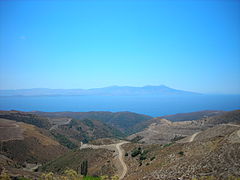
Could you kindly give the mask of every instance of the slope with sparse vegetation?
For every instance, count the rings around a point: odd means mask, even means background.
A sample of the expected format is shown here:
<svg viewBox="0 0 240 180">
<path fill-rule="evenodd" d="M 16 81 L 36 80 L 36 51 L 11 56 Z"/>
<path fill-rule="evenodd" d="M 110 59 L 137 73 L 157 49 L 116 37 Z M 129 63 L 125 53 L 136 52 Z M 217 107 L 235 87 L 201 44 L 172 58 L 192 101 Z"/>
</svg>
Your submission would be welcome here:
<svg viewBox="0 0 240 180">
<path fill-rule="evenodd" d="M 37 110 L 36 114 L 47 117 L 69 117 L 75 119 L 82 120 L 87 119 L 98 120 L 110 126 L 118 129 L 122 131 L 122 133 L 131 134 L 140 130 L 144 129 L 146 126 L 143 122 L 148 120 L 152 118 L 151 116 L 129 112 L 113 112 L 101 111 L 81 112 L 38 112 Z"/>
</svg>

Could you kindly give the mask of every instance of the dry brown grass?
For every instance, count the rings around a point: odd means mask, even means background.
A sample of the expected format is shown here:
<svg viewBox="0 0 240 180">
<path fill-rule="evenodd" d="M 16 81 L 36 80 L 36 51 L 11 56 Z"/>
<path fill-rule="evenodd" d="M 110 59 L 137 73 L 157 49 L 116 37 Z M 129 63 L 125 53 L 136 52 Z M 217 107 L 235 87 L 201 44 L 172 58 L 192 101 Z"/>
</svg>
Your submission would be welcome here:
<svg viewBox="0 0 240 180">
<path fill-rule="evenodd" d="M 0 141 L 18 140 L 20 140 L 24 139 L 23 134 L 23 129 L 19 127 L 16 121 L 12 121 L 0 118 Z"/>
<path fill-rule="evenodd" d="M 60 144 L 56 141 L 50 138 L 45 135 L 36 127 L 35 126 L 24 123 L 18 123 L 21 128 L 24 129 L 23 135 L 25 136 L 23 137 L 32 137 L 37 138 L 42 145 L 58 145 Z"/>
<path fill-rule="evenodd" d="M 126 157 L 126 162 L 129 167 L 129 171 L 126 180 L 133 180 L 140 179 L 153 180 L 157 179 L 162 180 L 167 180 L 181 178 L 188 180 L 195 178 L 200 179 L 203 177 L 214 177 L 216 179 L 226 179 L 231 176 L 240 177 L 240 143 L 236 142 L 237 141 L 232 142 L 230 137 L 234 135 L 235 138 L 236 136 L 237 127 L 222 126 L 221 129 L 221 134 L 219 137 L 218 133 L 219 127 L 212 128 L 203 133 L 203 135 L 200 134 L 197 141 L 189 143 L 185 143 L 181 144 L 177 143 L 168 146 L 127 144 L 123 146 L 123 147 L 128 154 L 135 148 L 141 146 L 145 149 L 149 150 L 148 157 L 147 159 L 143 161 L 141 166 L 139 166 L 139 156 L 133 158 L 130 156 Z M 150 157 L 156 157 L 151 162 Z M 216 132 L 215 137 L 213 136 L 213 132 Z M 201 136 L 205 135 L 205 139 Z"/>
</svg>

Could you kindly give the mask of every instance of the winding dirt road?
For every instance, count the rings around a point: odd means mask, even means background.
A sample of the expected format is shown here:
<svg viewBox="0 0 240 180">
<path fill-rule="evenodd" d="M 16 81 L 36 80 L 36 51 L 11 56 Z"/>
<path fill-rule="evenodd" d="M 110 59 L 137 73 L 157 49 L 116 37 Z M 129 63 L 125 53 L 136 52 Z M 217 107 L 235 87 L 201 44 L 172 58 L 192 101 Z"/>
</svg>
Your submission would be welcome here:
<svg viewBox="0 0 240 180">
<path fill-rule="evenodd" d="M 63 125 L 69 124 L 70 123 L 72 119 L 70 117 L 68 120 L 54 125 L 49 129 L 50 131 L 58 128 L 58 126 Z"/>
<path fill-rule="evenodd" d="M 101 148 L 110 150 L 114 150 L 118 152 L 118 160 L 122 168 L 119 168 L 118 171 L 119 176 L 119 180 L 122 180 L 125 176 L 127 172 L 127 166 L 124 161 L 124 157 L 123 155 L 124 153 L 121 147 L 121 145 L 128 143 L 130 143 L 126 141 L 122 141 L 122 142 L 114 144 L 104 145 L 97 145 L 85 144 L 81 144 L 83 145 L 79 148 L 82 149 L 90 148 L 93 149 L 99 149 Z"/>
<path fill-rule="evenodd" d="M 191 137 L 188 142 L 190 142 L 194 141 L 195 137 L 201 132 L 198 132 L 194 133 Z"/>
<path fill-rule="evenodd" d="M 229 123 L 230 124 L 223 124 L 226 125 L 231 126 L 240 127 L 240 125 L 233 124 Z M 240 130 L 239 131 L 238 129 L 237 134 L 240 139 Z"/>
<path fill-rule="evenodd" d="M 121 145 L 125 144 L 126 143 L 128 142 L 121 142 L 123 143 L 118 143 L 116 146 L 116 147 L 118 151 L 118 158 L 123 168 L 121 175 L 119 178 L 119 179 L 123 179 L 127 172 L 127 167 L 124 161 L 123 154 L 123 150 L 121 149 Z"/>
<path fill-rule="evenodd" d="M 201 131 L 199 132 L 197 132 L 192 135 L 191 136 L 188 141 L 187 139 L 187 142 L 193 142 L 195 138 Z M 230 124 L 221 124 L 224 125 L 237 127 L 240 127 L 240 125 L 233 124 L 229 123 Z M 240 139 L 240 130 L 237 131 L 237 135 Z"/>
</svg>

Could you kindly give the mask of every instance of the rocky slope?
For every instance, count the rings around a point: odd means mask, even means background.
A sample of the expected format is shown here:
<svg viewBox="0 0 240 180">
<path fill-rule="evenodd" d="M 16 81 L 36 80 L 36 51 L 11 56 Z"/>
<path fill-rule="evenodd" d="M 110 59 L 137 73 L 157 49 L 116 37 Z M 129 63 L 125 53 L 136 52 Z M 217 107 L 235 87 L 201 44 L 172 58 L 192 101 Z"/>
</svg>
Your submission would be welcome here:
<svg viewBox="0 0 240 180">
<path fill-rule="evenodd" d="M 129 155 L 125 158 L 129 168 L 128 174 L 125 179 L 128 180 L 135 180 L 139 179 L 152 180 L 184 179 L 189 180 L 187 179 L 199 178 L 205 176 L 212 176 L 216 179 L 226 179 L 231 176 L 240 177 L 240 135 L 240 126 L 222 125 L 218 125 L 214 127 L 200 132 L 191 142 L 185 141 L 162 145 L 147 145 L 127 144 L 123 146 L 125 150 Z M 144 159 L 140 154 L 134 157 L 131 156 L 135 149 L 141 147 L 142 152 L 147 152 Z"/>
<path fill-rule="evenodd" d="M 162 117 L 158 118 L 154 118 L 151 122 L 155 122 L 150 125 L 144 130 L 128 137 L 129 140 L 133 140 L 133 141 L 137 140 L 138 142 L 150 144 L 163 144 L 178 140 L 187 136 L 193 135 L 193 134 L 204 130 L 219 124 L 230 123 L 240 123 L 240 110 L 237 110 L 235 111 L 220 113 L 221 115 L 212 116 L 210 117 L 204 117 L 198 120 L 174 122 L 166 119 L 162 119 Z"/>
</svg>

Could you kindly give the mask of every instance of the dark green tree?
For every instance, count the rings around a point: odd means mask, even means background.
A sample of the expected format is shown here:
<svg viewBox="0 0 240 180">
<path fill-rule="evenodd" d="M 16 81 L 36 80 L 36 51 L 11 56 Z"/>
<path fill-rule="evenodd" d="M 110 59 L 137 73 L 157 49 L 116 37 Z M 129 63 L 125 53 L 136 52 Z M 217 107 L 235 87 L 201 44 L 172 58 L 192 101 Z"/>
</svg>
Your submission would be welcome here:
<svg viewBox="0 0 240 180">
<path fill-rule="evenodd" d="M 81 167 L 81 175 L 86 176 L 88 172 L 88 161 L 86 160 L 82 162 Z"/>
</svg>

